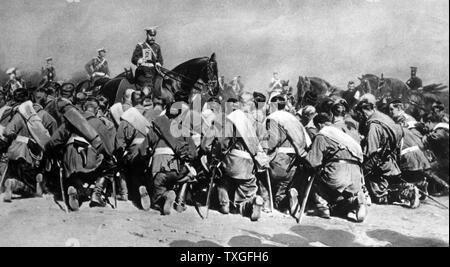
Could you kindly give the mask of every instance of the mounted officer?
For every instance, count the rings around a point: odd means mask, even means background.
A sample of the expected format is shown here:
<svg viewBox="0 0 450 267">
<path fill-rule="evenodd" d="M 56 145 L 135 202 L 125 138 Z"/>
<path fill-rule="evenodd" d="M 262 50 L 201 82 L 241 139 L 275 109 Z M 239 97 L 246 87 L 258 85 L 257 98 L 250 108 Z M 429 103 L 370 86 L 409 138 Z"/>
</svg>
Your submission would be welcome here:
<svg viewBox="0 0 450 267">
<path fill-rule="evenodd" d="M 422 84 L 422 80 L 418 77 L 416 76 L 418 67 L 410 67 L 411 69 L 411 76 L 409 80 L 405 83 L 411 88 L 412 91 L 417 90 L 423 86 Z"/>
<path fill-rule="evenodd" d="M 146 36 L 146 41 L 143 42 L 136 45 L 136 47 L 132 55 L 131 62 L 137 67 L 135 76 L 138 84 L 142 85 L 142 87 L 148 87 L 152 90 L 156 86 L 162 81 L 157 73 L 157 69 L 163 66 L 164 62 L 162 54 L 160 45 L 155 42 L 157 32 L 155 27 L 145 28 Z M 147 95 L 149 93 L 143 92 Z"/>
<path fill-rule="evenodd" d="M 3 87 L 4 87 L 4 92 L 10 97 L 12 97 L 13 92 L 17 89 L 22 88 L 26 88 L 26 83 L 24 79 L 17 77 L 17 69 L 13 67 L 7 70 L 6 73 L 9 77 L 9 80 L 7 81 Z"/>
<path fill-rule="evenodd" d="M 55 69 L 53 65 L 53 59 L 52 57 L 48 57 L 47 59 L 46 57 L 46 65 L 42 67 L 42 71 L 43 80 L 46 82 L 52 82 L 54 81 L 56 77 L 56 73 Z"/>
<path fill-rule="evenodd" d="M 94 86 L 98 86 L 100 82 L 104 81 L 105 77 L 108 80 L 110 76 L 110 72 L 107 60 L 105 57 L 107 52 L 105 48 L 101 48 L 97 50 L 98 54 L 98 56 L 93 58 L 85 65 L 85 69 L 90 77 L 91 81 Z"/>
</svg>

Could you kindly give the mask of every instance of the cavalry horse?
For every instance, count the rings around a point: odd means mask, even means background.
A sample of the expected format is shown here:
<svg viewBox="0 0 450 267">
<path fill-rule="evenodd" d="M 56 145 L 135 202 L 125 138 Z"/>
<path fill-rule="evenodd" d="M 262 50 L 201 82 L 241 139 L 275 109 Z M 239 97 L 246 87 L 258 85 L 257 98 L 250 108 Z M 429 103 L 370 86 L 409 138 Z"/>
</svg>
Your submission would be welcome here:
<svg viewBox="0 0 450 267">
<path fill-rule="evenodd" d="M 341 90 L 335 86 L 331 85 L 328 81 L 318 77 L 306 77 L 299 76 L 299 80 L 297 84 L 297 91 L 295 95 L 296 103 L 296 108 L 303 107 L 303 98 L 305 93 L 309 91 L 317 95 L 319 103 L 328 98 L 332 96 L 341 95 Z"/>
<path fill-rule="evenodd" d="M 202 103 L 205 103 L 210 97 L 215 96 L 219 93 L 218 78 L 218 70 L 215 53 L 210 57 L 195 58 L 179 65 L 172 70 L 161 68 L 157 72 L 162 78 L 162 84 L 158 85 L 152 86 L 152 95 L 157 96 L 169 103 L 174 101 L 174 95 L 180 91 L 188 95 L 192 94 L 194 90 L 198 90 L 202 95 Z M 110 105 L 121 101 L 124 93 L 128 88 L 139 90 L 144 88 L 138 84 L 139 77 L 133 77 L 128 73 L 122 73 L 121 75 L 105 83 L 97 93 L 106 97 L 109 101 Z"/>
</svg>

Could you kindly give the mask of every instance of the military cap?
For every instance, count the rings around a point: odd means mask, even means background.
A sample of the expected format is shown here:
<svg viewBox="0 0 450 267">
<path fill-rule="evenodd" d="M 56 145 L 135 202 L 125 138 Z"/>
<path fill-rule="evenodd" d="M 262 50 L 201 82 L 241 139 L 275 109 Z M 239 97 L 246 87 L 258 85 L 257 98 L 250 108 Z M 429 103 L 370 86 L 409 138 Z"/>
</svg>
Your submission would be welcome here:
<svg viewBox="0 0 450 267">
<path fill-rule="evenodd" d="M 264 94 L 260 93 L 255 91 L 253 94 L 254 101 L 258 103 L 265 102 L 266 102 L 266 98 Z"/>
<path fill-rule="evenodd" d="M 220 104 L 221 104 L 221 102 L 219 98 L 217 97 L 212 97 L 208 99 L 209 104 L 210 103 L 214 102 Z"/>
<path fill-rule="evenodd" d="M 28 100 L 29 98 L 28 90 L 24 88 L 19 88 L 15 90 L 14 89 L 13 96 L 13 100 L 18 103 L 22 103 Z"/>
<path fill-rule="evenodd" d="M 338 97 L 334 100 L 334 101 L 332 105 L 332 108 L 336 108 L 338 106 L 342 106 L 344 107 L 346 111 L 349 111 L 349 106 L 346 100 L 342 98 Z"/>
<path fill-rule="evenodd" d="M 317 112 L 316 113 L 316 108 L 314 106 L 308 105 L 306 106 L 302 109 L 301 110 L 301 115 L 306 116 L 312 116 L 316 114 Z"/>
<path fill-rule="evenodd" d="M 279 95 L 275 96 L 269 101 L 272 103 L 278 103 L 282 102 L 280 103 L 286 102 L 286 100 L 283 96 Z"/>
<path fill-rule="evenodd" d="M 99 48 L 97 51 L 98 53 L 103 52 L 105 52 L 106 54 L 107 50 L 106 49 L 102 47 L 103 48 Z"/>
<path fill-rule="evenodd" d="M 318 100 L 318 96 L 317 93 L 310 91 L 306 91 L 308 92 L 305 92 L 304 96 L 304 100 L 305 102 L 313 105 L 317 104 Z"/>
<path fill-rule="evenodd" d="M 355 83 L 355 82 L 351 80 L 351 81 L 348 82 L 348 85 L 354 85 Z"/>
<path fill-rule="evenodd" d="M 412 69 L 410 70 L 417 71 L 418 68 L 414 66 L 409 67 Z"/>
<path fill-rule="evenodd" d="M 61 96 L 72 96 L 75 90 L 75 85 L 71 83 L 64 83 L 60 88 L 60 92 Z"/>
<path fill-rule="evenodd" d="M 189 94 L 182 91 L 179 91 L 175 93 L 174 98 L 175 102 L 183 102 L 188 103 L 189 101 Z"/>
<path fill-rule="evenodd" d="M 14 67 L 7 69 L 6 74 L 9 75 L 16 72 L 16 68 Z"/>
<path fill-rule="evenodd" d="M 53 58 L 52 57 L 48 57 L 44 60 L 49 61 L 53 60 Z"/>
<path fill-rule="evenodd" d="M 439 101 L 437 101 L 432 104 L 432 108 L 437 108 L 442 111 L 443 110 L 445 110 L 445 107 L 443 103 Z"/>
<path fill-rule="evenodd" d="M 153 100 L 153 105 L 163 105 L 165 104 L 164 101 L 161 97 L 154 97 Z"/>
<path fill-rule="evenodd" d="M 365 94 L 361 97 L 360 102 L 363 102 L 364 101 L 368 103 L 374 105 L 372 106 L 376 106 L 376 98 L 373 94 L 367 93 L 369 94 Z"/>
<path fill-rule="evenodd" d="M 153 26 L 151 27 L 147 27 L 143 30 L 147 31 L 145 32 L 151 35 L 152 36 L 156 36 L 157 32 L 157 26 Z"/>
</svg>

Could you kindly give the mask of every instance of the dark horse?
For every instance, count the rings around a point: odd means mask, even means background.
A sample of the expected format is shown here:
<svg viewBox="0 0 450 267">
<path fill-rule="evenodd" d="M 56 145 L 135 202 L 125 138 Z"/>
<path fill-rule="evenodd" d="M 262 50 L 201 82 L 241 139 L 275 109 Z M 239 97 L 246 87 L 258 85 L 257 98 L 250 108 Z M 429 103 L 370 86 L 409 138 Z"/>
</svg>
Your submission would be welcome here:
<svg viewBox="0 0 450 267">
<path fill-rule="evenodd" d="M 304 94 L 309 91 L 315 93 L 318 97 L 318 101 L 320 102 L 325 99 L 334 95 L 340 95 L 340 89 L 332 85 L 324 79 L 316 77 L 306 77 L 299 76 L 299 80 L 297 84 L 297 91 L 295 99 L 297 100 L 296 107 L 303 107 L 302 101 Z"/>
<path fill-rule="evenodd" d="M 211 96 L 215 96 L 219 93 L 218 78 L 218 70 L 215 53 L 210 57 L 203 57 L 190 60 L 179 65 L 172 70 L 161 68 L 158 74 L 163 77 L 161 86 L 154 86 L 152 92 L 153 96 L 159 96 L 167 102 L 165 103 L 173 102 L 175 93 L 180 91 L 190 96 L 195 89 L 201 92 L 203 102 L 207 101 Z M 130 75 L 122 74 L 120 76 L 109 81 L 103 85 L 99 91 L 100 94 L 106 97 L 111 105 L 122 100 L 125 90 L 130 88 L 138 90 L 142 90 L 145 85 L 138 85 L 139 77 L 131 77 Z"/>
</svg>

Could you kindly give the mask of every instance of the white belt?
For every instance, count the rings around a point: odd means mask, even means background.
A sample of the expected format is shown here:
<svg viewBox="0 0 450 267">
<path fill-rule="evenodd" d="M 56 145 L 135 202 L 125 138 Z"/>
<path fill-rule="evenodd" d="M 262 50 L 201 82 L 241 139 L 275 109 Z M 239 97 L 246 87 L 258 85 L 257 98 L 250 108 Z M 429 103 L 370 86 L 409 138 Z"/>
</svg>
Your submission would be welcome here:
<svg viewBox="0 0 450 267">
<path fill-rule="evenodd" d="M 280 147 L 277 149 L 278 153 L 291 154 L 295 154 L 296 152 L 294 148 L 292 147 Z"/>
<path fill-rule="evenodd" d="M 150 67 L 154 67 L 154 64 L 152 63 L 142 63 L 141 66 Z"/>
<path fill-rule="evenodd" d="M 23 136 L 18 135 L 15 140 L 18 142 L 25 143 L 27 144 L 29 142 L 30 138 Z"/>
<path fill-rule="evenodd" d="M 70 137 L 70 138 L 67 143 L 67 145 L 73 144 L 76 141 L 82 142 L 88 144 L 86 145 L 90 146 L 90 144 L 85 138 L 78 136 L 74 136 Z"/>
<path fill-rule="evenodd" d="M 418 151 L 420 150 L 419 146 L 412 146 L 414 147 L 410 147 L 402 150 L 401 153 L 402 156 L 406 154 L 411 152 Z"/>
<path fill-rule="evenodd" d="M 141 145 L 145 140 L 145 138 L 135 138 L 132 143 L 132 145 Z"/>
<path fill-rule="evenodd" d="M 252 159 L 251 155 L 247 152 L 241 150 L 233 149 L 232 151 L 231 149 L 230 155 L 231 155 L 242 158 L 246 159 L 250 159 L 250 160 Z"/>
<path fill-rule="evenodd" d="M 160 148 L 156 148 L 154 154 L 152 155 L 173 155 L 175 154 L 173 150 L 171 148 L 167 147 L 158 147 Z"/>
</svg>

